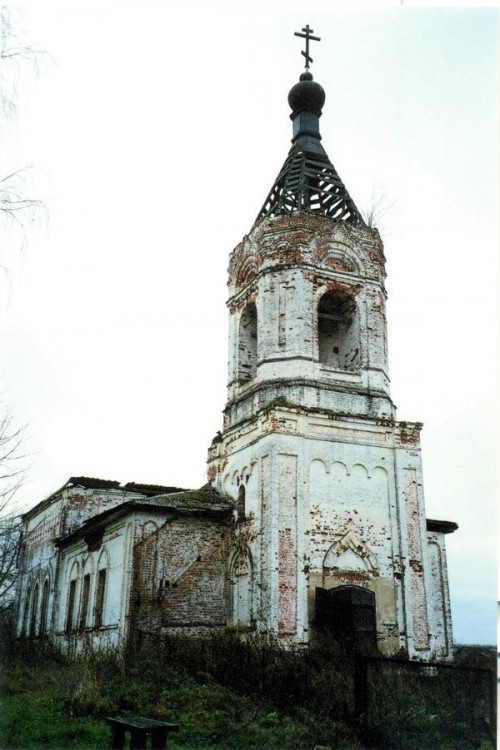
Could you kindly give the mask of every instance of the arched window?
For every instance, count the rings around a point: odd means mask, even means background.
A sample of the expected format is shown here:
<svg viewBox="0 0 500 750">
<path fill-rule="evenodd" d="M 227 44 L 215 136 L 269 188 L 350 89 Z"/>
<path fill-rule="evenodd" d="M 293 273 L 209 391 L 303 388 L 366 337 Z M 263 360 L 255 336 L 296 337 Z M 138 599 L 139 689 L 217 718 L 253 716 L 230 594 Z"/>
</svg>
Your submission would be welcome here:
<svg viewBox="0 0 500 750">
<path fill-rule="evenodd" d="M 257 310 L 254 303 L 251 303 L 246 306 L 241 315 L 239 323 L 238 356 L 238 376 L 241 383 L 252 379 L 255 377 L 257 366 L 257 346 L 258 342 L 257 333 Z"/>
<path fill-rule="evenodd" d="M 240 626 L 249 626 L 251 623 L 252 599 L 252 568 L 249 550 L 240 550 L 234 556 L 230 568 L 231 598 L 231 619 L 233 624 Z"/>
<path fill-rule="evenodd" d="M 90 600 L 90 593 L 92 577 L 94 568 L 91 555 L 89 556 L 86 561 L 83 568 L 83 576 L 80 603 L 79 630 L 83 630 L 89 626 Z"/>
<path fill-rule="evenodd" d="M 23 617 L 22 626 L 22 635 L 25 636 L 28 634 L 29 614 L 30 610 L 31 598 L 31 586 L 28 586 L 25 597 Z"/>
<path fill-rule="evenodd" d="M 36 581 L 33 592 L 33 597 L 31 609 L 30 628 L 29 633 L 30 637 L 35 637 L 36 633 L 37 618 L 38 612 L 39 586 L 38 580 Z"/>
<path fill-rule="evenodd" d="M 87 625 L 89 606 L 90 589 L 91 577 L 90 573 L 85 573 L 83 577 L 82 585 L 81 600 L 80 612 L 79 627 L 80 630 L 84 630 Z"/>
<path fill-rule="evenodd" d="M 105 615 L 105 605 L 107 585 L 107 577 L 108 559 L 106 550 L 103 550 L 99 559 L 97 575 L 94 614 L 94 627 L 99 628 L 103 626 L 106 620 Z"/>
<path fill-rule="evenodd" d="M 41 611 L 40 620 L 40 629 L 39 627 L 40 636 L 46 635 L 47 631 L 48 615 L 49 591 L 49 580 L 46 576 L 44 583 L 42 591 Z"/>
<path fill-rule="evenodd" d="M 245 487 L 243 483 L 241 483 L 238 490 L 237 513 L 237 520 L 240 521 L 244 520 L 246 516 L 245 505 L 245 498 L 246 492 Z"/>
<path fill-rule="evenodd" d="M 345 370 L 358 369 L 360 364 L 359 345 L 359 335 L 356 311 L 356 301 L 343 291 L 332 291 L 326 293 L 321 297 L 318 307 L 318 339 L 319 361 L 324 364 L 333 368 Z"/>
<path fill-rule="evenodd" d="M 67 608 L 65 632 L 68 634 L 75 630 L 77 623 L 77 587 L 79 572 L 78 564 L 74 563 L 70 575 L 68 589 Z"/>
</svg>

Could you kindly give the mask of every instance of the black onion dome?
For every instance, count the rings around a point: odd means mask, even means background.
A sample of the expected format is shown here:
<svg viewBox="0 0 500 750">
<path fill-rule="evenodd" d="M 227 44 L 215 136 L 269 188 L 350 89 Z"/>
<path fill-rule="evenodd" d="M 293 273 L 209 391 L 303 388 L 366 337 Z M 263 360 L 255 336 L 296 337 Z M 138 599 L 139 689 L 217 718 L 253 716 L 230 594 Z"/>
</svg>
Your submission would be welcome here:
<svg viewBox="0 0 500 750">
<path fill-rule="evenodd" d="M 292 111 L 292 117 L 297 113 L 304 111 L 308 111 L 320 117 L 322 112 L 322 108 L 325 102 L 325 92 L 321 85 L 314 81 L 311 73 L 307 72 L 301 74 L 299 82 L 293 86 L 288 95 L 288 101 Z"/>
</svg>

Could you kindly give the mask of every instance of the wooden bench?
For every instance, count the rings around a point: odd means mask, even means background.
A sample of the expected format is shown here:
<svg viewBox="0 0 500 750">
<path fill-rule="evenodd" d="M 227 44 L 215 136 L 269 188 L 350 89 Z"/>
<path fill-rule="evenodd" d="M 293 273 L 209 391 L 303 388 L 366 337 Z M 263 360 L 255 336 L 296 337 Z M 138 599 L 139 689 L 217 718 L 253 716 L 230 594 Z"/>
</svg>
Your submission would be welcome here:
<svg viewBox="0 0 500 750">
<path fill-rule="evenodd" d="M 106 720 L 112 729 L 112 736 L 110 746 L 111 750 L 122 750 L 125 746 L 126 732 L 130 732 L 130 750 L 144 750 L 147 746 L 147 738 L 151 735 L 151 746 L 152 750 L 164 750 L 167 746 L 167 736 L 169 732 L 178 731 L 179 726 L 175 724 L 142 717 L 108 717 Z"/>
</svg>

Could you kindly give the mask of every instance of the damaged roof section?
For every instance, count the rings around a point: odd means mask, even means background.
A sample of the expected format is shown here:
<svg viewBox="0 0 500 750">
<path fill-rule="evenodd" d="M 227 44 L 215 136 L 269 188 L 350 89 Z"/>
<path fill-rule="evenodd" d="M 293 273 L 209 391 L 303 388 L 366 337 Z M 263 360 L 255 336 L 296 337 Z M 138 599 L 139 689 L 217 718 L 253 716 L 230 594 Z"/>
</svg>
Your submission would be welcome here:
<svg viewBox="0 0 500 750">
<path fill-rule="evenodd" d="M 364 221 L 360 213 L 320 142 L 319 120 L 325 99 L 325 91 L 314 79 L 310 72 L 307 71 L 301 75 L 298 83 L 290 90 L 288 99 L 292 112 L 293 132 L 292 145 L 284 164 L 269 193 L 257 217 L 255 224 L 265 218 L 302 211 L 323 215 L 337 222 L 346 222 L 357 225 L 364 225 Z"/>
<path fill-rule="evenodd" d="M 82 537 L 86 539 L 90 532 L 95 533 L 98 529 L 103 529 L 111 521 L 130 512 L 141 510 L 152 509 L 176 516 L 183 515 L 198 515 L 222 518 L 231 516 L 235 506 L 234 502 L 217 491 L 209 484 L 197 490 L 187 490 L 150 497 L 138 498 L 127 500 L 121 504 L 108 509 L 84 522 L 80 528 L 55 540 L 56 547 L 63 547 Z"/>
<path fill-rule="evenodd" d="M 131 502 L 136 505 L 174 510 L 179 513 L 222 513 L 230 511 L 234 508 L 234 502 L 221 494 L 209 484 L 197 490 L 188 490 L 170 494 L 160 495 L 151 498 L 139 499 Z"/>
<path fill-rule="evenodd" d="M 344 221 L 354 224 L 364 224 L 362 217 L 339 176 L 320 144 L 312 152 L 309 139 L 303 138 L 294 143 L 276 180 L 258 215 L 255 223 L 266 217 L 287 214 L 297 211 L 302 211 L 320 214 L 337 221 Z"/>
<path fill-rule="evenodd" d="M 84 476 L 71 476 L 63 486 L 29 510 L 23 515 L 23 519 L 27 520 L 51 505 L 52 502 L 60 496 L 62 492 L 66 490 L 77 489 L 110 491 L 114 491 L 118 493 L 129 493 L 137 495 L 143 495 L 147 497 L 172 493 L 186 492 L 186 489 L 173 486 L 168 486 L 130 482 L 123 485 L 118 481 Z"/>
<path fill-rule="evenodd" d="M 125 490 L 125 491 L 150 495 L 164 494 L 172 492 L 179 492 L 186 491 L 182 488 L 172 486 L 168 486 L 131 482 L 121 485 L 119 481 L 110 480 L 106 480 L 81 476 L 82 477 L 70 477 L 66 486 L 78 486 L 90 489 L 108 489 L 113 488 Z"/>
</svg>

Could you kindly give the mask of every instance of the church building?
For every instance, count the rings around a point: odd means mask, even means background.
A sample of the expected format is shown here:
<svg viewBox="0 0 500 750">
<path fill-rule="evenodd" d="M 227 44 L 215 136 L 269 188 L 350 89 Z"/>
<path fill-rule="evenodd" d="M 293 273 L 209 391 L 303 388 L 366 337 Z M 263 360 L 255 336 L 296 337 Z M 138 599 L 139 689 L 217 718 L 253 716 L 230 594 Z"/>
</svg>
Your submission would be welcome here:
<svg viewBox="0 0 500 750">
<path fill-rule="evenodd" d="M 384 249 L 378 231 L 365 222 L 322 146 L 319 124 L 326 95 L 309 71 L 311 30 L 307 25 L 299 35 L 306 40 L 305 70 L 289 93 L 293 144 L 251 230 L 229 256 L 228 394 L 222 426 L 208 450 L 208 483 L 199 491 L 72 477 L 65 486 L 25 514 L 20 558 L 21 572 L 17 602 L 18 636 L 45 637 L 62 644 L 122 645 L 151 634 L 176 633 L 203 634 L 231 629 L 304 645 L 323 632 L 347 645 L 363 640 L 387 655 L 403 653 L 416 660 L 444 660 L 452 657 L 452 630 L 444 536 L 458 528 L 455 523 L 425 518 L 420 441 L 421 424 L 398 421 L 389 390 Z"/>
</svg>

